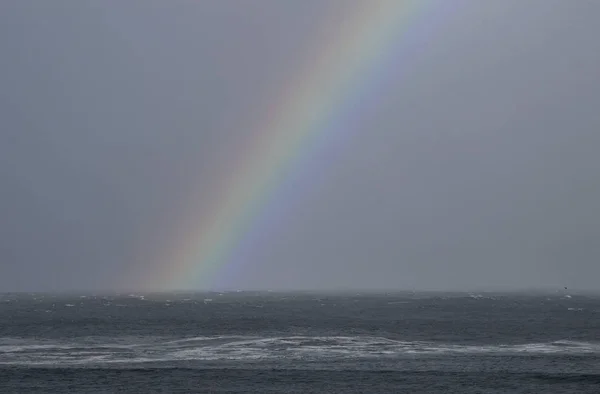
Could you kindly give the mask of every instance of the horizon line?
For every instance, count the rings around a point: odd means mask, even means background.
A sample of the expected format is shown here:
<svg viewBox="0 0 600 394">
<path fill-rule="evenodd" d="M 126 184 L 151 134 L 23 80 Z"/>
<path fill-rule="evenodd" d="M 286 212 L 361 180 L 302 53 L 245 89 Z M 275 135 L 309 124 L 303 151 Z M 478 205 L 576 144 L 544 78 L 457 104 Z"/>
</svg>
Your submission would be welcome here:
<svg viewBox="0 0 600 394">
<path fill-rule="evenodd" d="M 72 289 L 50 290 L 11 290 L 4 291 L 0 289 L 0 294 L 38 294 L 42 293 L 51 294 L 104 294 L 108 293 L 121 295 L 138 294 L 152 294 L 195 293 L 199 294 L 240 293 L 289 293 L 338 294 L 354 293 L 359 294 L 387 294 L 410 293 L 524 293 L 542 293 L 571 292 L 600 293 L 600 289 L 576 287 L 544 286 L 537 286 L 533 287 L 492 287 L 484 288 L 480 287 L 458 288 L 429 288 L 425 287 L 417 288 L 360 288 L 356 287 L 327 289 L 323 288 L 300 288 L 280 289 L 274 288 L 268 289 L 264 288 L 216 289 L 192 289 L 176 288 L 167 290 L 163 289 Z"/>
</svg>

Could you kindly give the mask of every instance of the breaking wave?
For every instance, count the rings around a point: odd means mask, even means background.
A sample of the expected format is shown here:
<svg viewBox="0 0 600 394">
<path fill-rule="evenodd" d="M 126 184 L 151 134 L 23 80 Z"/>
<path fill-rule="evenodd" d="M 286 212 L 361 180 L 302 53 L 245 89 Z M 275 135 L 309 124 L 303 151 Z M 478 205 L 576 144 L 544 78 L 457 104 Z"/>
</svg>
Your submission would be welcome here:
<svg viewBox="0 0 600 394">
<path fill-rule="evenodd" d="M 351 359 L 389 359 L 407 357 L 455 355 L 470 355 L 569 354 L 573 355 L 600 354 L 600 343 L 581 342 L 562 340 L 546 343 L 536 343 L 513 345 L 485 345 L 481 346 L 393 340 L 381 337 L 343 336 L 292 336 L 284 337 L 209 336 L 190 338 L 132 338 L 118 341 L 107 338 L 86 338 L 70 342 L 35 342 L 11 338 L 0 338 L 0 365 L 93 365 L 121 363 L 165 362 L 174 361 L 269 361 L 286 360 L 321 361 Z"/>
</svg>

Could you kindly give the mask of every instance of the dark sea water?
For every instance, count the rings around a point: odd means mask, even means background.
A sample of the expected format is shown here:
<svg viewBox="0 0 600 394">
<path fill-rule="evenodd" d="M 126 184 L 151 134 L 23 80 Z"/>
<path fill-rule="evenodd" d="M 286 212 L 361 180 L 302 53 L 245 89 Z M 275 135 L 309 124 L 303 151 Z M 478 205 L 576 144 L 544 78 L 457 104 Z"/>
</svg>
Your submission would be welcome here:
<svg viewBox="0 0 600 394">
<path fill-rule="evenodd" d="M 277 393 L 600 393 L 600 297 L 562 292 L 550 294 L 457 294 L 423 293 L 328 295 L 232 292 L 234 293 L 114 295 L 0 294 L 0 393 L 107 393 L 118 392 L 151 393 L 202 392 Z"/>
</svg>

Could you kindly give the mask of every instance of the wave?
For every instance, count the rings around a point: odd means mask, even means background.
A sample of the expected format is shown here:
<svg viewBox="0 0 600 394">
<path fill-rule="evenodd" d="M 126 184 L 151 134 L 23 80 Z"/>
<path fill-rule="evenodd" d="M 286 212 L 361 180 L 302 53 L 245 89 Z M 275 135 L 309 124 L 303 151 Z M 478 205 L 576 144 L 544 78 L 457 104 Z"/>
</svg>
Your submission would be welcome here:
<svg viewBox="0 0 600 394">
<path fill-rule="evenodd" d="M 99 364 L 192 361 L 234 361 L 239 362 L 288 360 L 307 361 L 392 359 L 406 357 L 457 355 L 535 355 L 562 354 L 573 355 L 600 354 L 600 343 L 561 340 L 545 343 L 484 345 L 445 344 L 432 342 L 402 341 L 379 337 L 357 336 L 293 336 L 271 337 L 245 336 L 202 336 L 189 338 L 143 338 L 115 339 L 99 337 L 95 338 L 89 337 L 67 342 L 40 342 L 11 338 L 0 338 L 0 365 L 90 365 Z"/>
</svg>

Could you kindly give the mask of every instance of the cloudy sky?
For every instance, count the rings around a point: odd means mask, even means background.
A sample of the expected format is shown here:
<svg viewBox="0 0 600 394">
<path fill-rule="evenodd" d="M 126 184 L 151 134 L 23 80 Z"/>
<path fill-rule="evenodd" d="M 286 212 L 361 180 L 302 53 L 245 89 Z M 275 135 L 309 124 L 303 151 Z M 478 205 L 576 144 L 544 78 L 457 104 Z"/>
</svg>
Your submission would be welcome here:
<svg viewBox="0 0 600 394">
<path fill-rule="evenodd" d="M 551 0 L 445 1 L 438 0 L 422 8 L 402 34 L 407 35 L 378 87 L 363 109 L 336 127 L 347 127 L 319 151 L 305 153 L 306 173 L 295 169 L 264 210 L 278 219 L 267 226 L 258 218 L 231 258 L 242 262 L 225 262 L 214 284 L 235 288 L 351 288 L 420 289 L 570 287 L 600 290 L 600 77 L 600 2 Z M 257 125 L 308 57 L 317 54 L 328 37 L 323 27 L 340 21 L 355 8 L 357 1 L 285 0 L 214 1 L 64 1 L 4 0 L 0 6 L 0 291 L 136 288 L 150 272 L 165 272 L 172 263 L 166 253 L 186 230 L 185 217 L 207 218 L 212 205 L 206 203 L 237 164 L 233 155 L 260 134 Z"/>
</svg>

